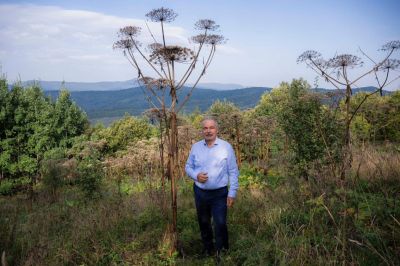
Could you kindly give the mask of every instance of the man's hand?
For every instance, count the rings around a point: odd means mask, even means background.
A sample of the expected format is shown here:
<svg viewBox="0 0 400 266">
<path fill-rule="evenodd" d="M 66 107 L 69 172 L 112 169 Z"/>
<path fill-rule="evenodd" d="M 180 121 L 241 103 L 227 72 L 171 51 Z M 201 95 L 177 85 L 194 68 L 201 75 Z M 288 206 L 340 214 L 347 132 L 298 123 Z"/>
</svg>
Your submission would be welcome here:
<svg viewBox="0 0 400 266">
<path fill-rule="evenodd" d="M 204 183 L 208 180 L 208 176 L 207 173 L 203 172 L 202 172 L 198 174 L 197 177 L 198 182 L 203 183 Z"/>
<path fill-rule="evenodd" d="M 228 197 L 227 198 L 227 207 L 229 207 L 229 208 L 233 207 L 235 199 L 236 198 Z"/>
</svg>

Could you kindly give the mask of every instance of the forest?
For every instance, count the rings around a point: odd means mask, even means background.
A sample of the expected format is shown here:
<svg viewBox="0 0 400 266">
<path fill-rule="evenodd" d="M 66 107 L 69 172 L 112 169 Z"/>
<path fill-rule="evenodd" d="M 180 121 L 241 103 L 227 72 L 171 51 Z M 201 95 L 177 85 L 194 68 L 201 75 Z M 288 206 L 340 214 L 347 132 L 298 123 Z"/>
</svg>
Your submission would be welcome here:
<svg viewBox="0 0 400 266">
<path fill-rule="evenodd" d="M 328 91 L 315 90 L 302 78 L 283 81 L 270 91 L 263 93 L 255 107 L 242 109 L 228 100 L 216 99 L 208 109 L 185 112 L 198 83 L 206 74 L 219 46 L 227 41 L 220 33 L 219 25 L 211 19 L 201 19 L 193 26 L 200 33 L 190 38 L 192 48 L 169 44 L 165 24 L 173 22 L 177 15 L 172 9 L 161 7 L 146 14 L 147 20 L 160 26 L 157 35 L 148 26 L 149 36 L 143 38 L 144 30 L 138 26 L 126 26 L 118 29 L 118 39 L 112 47 L 125 57 L 141 85 L 148 109 L 139 116 L 127 115 L 106 127 L 102 124 L 90 124 L 87 115 L 72 99 L 68 88 L 62 88 L 57 96 L 47 96 L 37 83 L 25 87 L 20 81 L 10 86 L 5 76 L 0 77 L 0 241 L 1 265 L 296 265 L 400 265 L 400 90 L 385 94 L 384 88 L 398 79 L 400 60 L 392 58 L 400 48 L 400 41 L 391 41 L 381 46 L 382 60 L 373 60 L 361 49 L 369 64 L 365 64 L 360 57 L 348 54 L 337 54 L 326 60 L 318 51 L 308 50 L 298 56 L 297 62 L 304 65 L 335 89 Z M 185 166 L 192 144 L 202 139 L 202 119 L 210 116 L 218 122 L 219 137 L 232 144 L 239 170 L 239 188 L 235 203 L 228 211 L 229 250 L 221 256 L 203 256 L 193 194 L 193 181 L 185 174 Z M 371 91 L 357 93 L 359 80 L 372 75 L 377 84 Z M 190 77 L 196 81 L 186 87 Z M 155 40 L 145 46 L 142 41 Z M 354 74 L 354 68 L 362 69 Z"/>
<path fill-rule="evenodd" d="M 219 121 L 220 137 L 231 142 L 235 149 L 240 167 L 240 187 L 237 203 L 229 212 L 229 227 L 232 245 L 230 252 L 222 261 L 227 265 L 237 265 L 353 263 L 361 265 L 382 264 L 394 265 L 399 263 L 399 233 L 400 153 L 400 95 L 398 91 L 386 96 L 372 95 L 364 104 L 351 124 L 352 148 L 352 166 L 344 181 L 338 178 L 345 107 L 344 100 L 326 105 L 326 98 L 332 96 L 314 92 L 303 79 L 286 82 L 263 95 L 255 108 L 244 110 L 227 101 L 217 101 L 204 113 L 197 112 L 178 117 L 179 172 L 178 177 L 178 250 L 171 255 L 165 231 L 168 221 L 169 188 L 160 177 L 163 170 L 159 153 L 160 139 L 160 123 L 151 111 L 140 117 L 126 116 L 107 127 L 98 124 L 91 127 L 85 114 L 70 98 L 68 91 L 63 90 L 56 99 L 49 99 L 38 86 L 22 87 L 17 84 L 9 90 L 5 78 L 1 79 L 1 124 L 0 245 L 4 261 L 10 265 L 184 265 L 213 265 L 213 259 L 198 257 L 201 246 L 193 199 L 192 181 L 186 177 L 183 169 L 191 144 L 200 139 L 200 122 L 204 116 L 213 116 Z M 350 108 L 355 108 L 367 93 L 357 93 Z"/>
</svg>

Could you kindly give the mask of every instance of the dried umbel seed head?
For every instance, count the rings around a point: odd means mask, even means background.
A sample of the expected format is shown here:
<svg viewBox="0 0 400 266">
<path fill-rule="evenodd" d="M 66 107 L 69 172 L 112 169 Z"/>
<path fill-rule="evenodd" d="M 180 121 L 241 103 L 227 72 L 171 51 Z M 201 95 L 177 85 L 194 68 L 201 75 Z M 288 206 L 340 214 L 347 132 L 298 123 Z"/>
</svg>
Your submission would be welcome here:
<svg viewBox="0 0 400 266">
<path fill-rule="evenodd" d="M 153 108 L 146 110 L 144 114 L 151 119 L 155 119 L 158 120 L 162 118 L 163 116 L 162 111 L 157 108 Z"/>
<path fill-rule="evenodd" d="M 197 21 L 195 24 L 195 28 L 199 30 L 208 30 L 213 31 L 217 30 L 220 26 L 215 23 L 215 21 L 208 19 L 204 19 Z"/>
<path fill-rule="evenodd" d="M 389 59 L 387 60 L 377 69 L 382 70 L 393 70 L 399 68 L 400 64 L 400 60 L 396 59 Z"/>
<path fill-rule="evenodd" d="M 194 36 L 189 39 L 194 43 L 201 44 L 201 43 L 205 43 L 207 38 L 207 35 L 205 34 L 201 34 Z"/>
<path fill-rule="evenodd" d="M 212 35 L 207 36 L 206 43 L 209 44 L 213 45 L 222 44 L 226 42 L 226 39 L 221 35 L 212 34 Z"/>
<path fill-rule="evenodd" d="M 143 77 L 139 79 L 139 82 L 145 85 L 151 84 L 154 80 L 153 78 L 149 77 L 145 76 L 147 77 Z"/>
<path fill-rule="evenodd" d="M 148 13 L 146 15 L 147 18 L 154 22 L 170 22 L 174 21 L 177 16 L 177 12 L 176 14 L 172 9 L 161 7 L 162 8 L 154 9 Z"/>
<path fill-rule="evenodd" d="M 114 49 L 131 50 L 134 46 L 134 41 L 130 39 L 123 39 L 119 40 L 113 44 L 113 49 Z"/>
<path fill-rule="evenodd" d="M 353 55 L 347 54 L 341 54 L 343 55 L 338 55 L 328 60 L 327 65 L 330 68 L 340 68 L 347 67 L 351 68 L 359 66 L 362 66 L 363 63 L 359 57 Z"/>
<path fill-rule="evenodd" d="M 169 80 L 167 79 L 162 78 L 158 79 L 154 79 L 150 77 L 144 77 L 139 79 L 140 83 L 141 83 L 146 86 L 153 89 L 157 89 L 161 90 L 168 87 L 169 85 Z"/>
<path fill-rule="evenodd" d="M 169 80 L 164 78 L 159 78 L 161 79 L 155 79 L 154 82 L 154 86 L 157 86 L 155 87 L 161 90 L 168 87 L 170 83 L 170 81 Z"/>
<path fill-rule="evenodd" d="M 153 52 L 150 56 L 150 61 L 154 62 L 155 64 L 165 62 L 182 62 L 180 63 L 187 62 L 193 60 L 194 56 L 194 52 L 188 48 L 177 46 L 165 46 L 167 47 L 162 47 L 153 51 Z"/>
<path fill-rule="evenodd" d="M 210 35 L 201 34 L 194 36 L 191 38 L 192 42 L 199 44 L 203 43 L 213 45 L 222 44 L 226 42 L 226 39 L 221 35 L 214 35 L 216 34 Z"/>
<path fill-rule="evenodd" d="M 317 60 L 316 59 L 321 57 L 321 54 L 319 52 L 312 50 L 307 50 L 300 55 L 297 60 L 297 63 L 302 62 L 313 60 Z"/>
<path fill-rule="evenodd" d="M 129 37 L 132 38 L 136 37 L 140 34 L 141 30 L 141 28 L 136 26 L 128 26 L 121 28 L 119 31 L 119 36 L 123 38 L 125 37 Z"/>
<path fill-rule="evenodd" d="M 313 61 L 316 66 L 322 69 L 326 68 L 327 66 L 327 61 L 322 58 L 315 58 Z"/>
<path fill-rule="evenodd" d="M 159 50 L 164 46 L 159 43 L 153 43 L 149 45 L 148 46 L 148 50 L 150 53 L 154 53 L 154 52 Z"/>
<path fill-rule="evenodd" d="M 396 40 L 398 41 L 391 41 L 382 46 L 381 50 L 385 51 L 396 50 L 400 48 L 400 41 Z"/>
</svg>

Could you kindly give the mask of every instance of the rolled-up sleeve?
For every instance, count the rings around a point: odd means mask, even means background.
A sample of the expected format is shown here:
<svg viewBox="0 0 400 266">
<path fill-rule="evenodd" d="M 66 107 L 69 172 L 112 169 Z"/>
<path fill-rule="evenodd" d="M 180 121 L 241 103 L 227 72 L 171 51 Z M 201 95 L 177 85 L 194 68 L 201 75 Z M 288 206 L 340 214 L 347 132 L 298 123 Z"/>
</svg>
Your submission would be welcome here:
<svg viewBox="0 0 400 266">
<path fill-rule="evenodd" d="M 230 197 L 235 198 L 239 187 L 238 179 L 239 175 L 239 172 L 236 160 L 236 157 L 233 149 L 232 146 L 229 146 L 228 153 L 227 163 L 229 182 L 230 186 L 229 187 L 228 197 Z"/>
</svg>

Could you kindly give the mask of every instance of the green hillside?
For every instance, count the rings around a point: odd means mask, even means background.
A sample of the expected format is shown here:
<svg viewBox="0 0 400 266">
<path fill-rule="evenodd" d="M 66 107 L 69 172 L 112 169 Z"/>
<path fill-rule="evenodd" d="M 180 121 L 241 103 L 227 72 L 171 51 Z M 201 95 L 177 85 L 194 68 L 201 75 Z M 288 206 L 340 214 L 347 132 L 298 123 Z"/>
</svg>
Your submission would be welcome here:
<svg viewBox="0 0 400 266">
<path fill-rule="evenodd" d="M 140 87 L 115 91 L 71 91 L 71 98 L 86 112 L 91 120 L 114 117 L 120 117 L 127 113 L 134 115 L 140 115 L 151 106 L 146 99 L 144 91 Z M 183 112 L 190 112 L 198 108 L 203 112 L 216 100 L 226 100 L 234 103 L 242 109 L 254 107 L 263 93 L 271 90 L 271 88 L 255 87 L 242 89 L 221 91 L 206 89 L 196 89 L 190 99 L 185 106 Z M 48 91 L 45 92 L 53 98 L 57 97 L 59 91 Z M 189 89 L 185 88 L 180 93 L 180 100 L 182 101 Z"/>
</svg>

